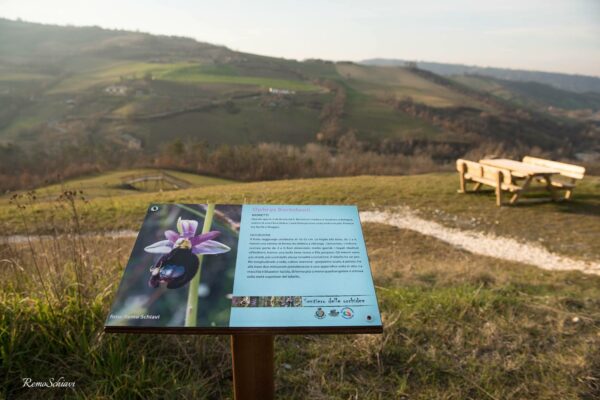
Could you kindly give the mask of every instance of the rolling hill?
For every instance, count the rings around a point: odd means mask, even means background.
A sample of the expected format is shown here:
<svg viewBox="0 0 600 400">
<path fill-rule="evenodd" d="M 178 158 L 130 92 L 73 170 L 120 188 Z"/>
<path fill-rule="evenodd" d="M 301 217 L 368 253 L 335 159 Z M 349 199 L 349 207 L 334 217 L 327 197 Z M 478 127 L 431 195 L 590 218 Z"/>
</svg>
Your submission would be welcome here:
<svg viewBox="0 0 600 400">
<path fill-rule="evenodd" d="M 362 60 L 361 65 L 376 66 L 382 66 L 394 68 L 409 66 L 445 77 L 472 89 L 507 101 L 517 106 L 556 116 L 582 120 L 600 121 L 600 78 L 587 76 L 493 68 L 486 68 L 454 64 L 449 64 L 426 62 L 410 62 L 401 60 L 383 59 Z"/>
<path fill-rule="evenodd" d="M 403 66 L 409 63 L 415 63 L 421 68 L 443 76 L 478 75 L 505 80 L 523 82 L 535 82 L 552 86 L 559 89 L 580 93 L 593 92 L 600 93 L 600 77 L 538 71 L 522 70 L 502 68 L 470 66 L 471 65 L 442 63 L 434 62 L 376 58 L 361 61 L 361 64 L 383 66 Z"/>
<path fill-rule="evenodd" d="M 475 89 L 487 92 L 522 105 L 531 106 L 552 107 L 567 110 L 578 110 L 589 109 L 595 111 L 600 110 L 600 92 L 576 93 L 555 88 L 551 86 L 532 81 L 526 82 L 522 82 L 475 75 L 465 75 L 452 77 L 457 81 Z"/>
<path fill-rule="evenodd" d="M 517 155 L 532 151 L 560 158 L 574 158 L 578 153 L 595 152 L 600 142 L 598 129 L 586 113 L 598 111 L 598 97 L 573 93 L 566 99 L 563 92 L 541 85 L 524 89 L 511 82 L 471 77 L 451 79 L 424 70 L 407 67 L 387 67 L 318 60 L 296 61 L 243 53 L 186 38 L 162 36 L 92 27 L 64 27 L 0 19 L 0 184 L 1 188 L 24 187 L 57 175 L 68 176 L 120 167 L 154 166 L 183 168 L 182 153 L 186 153 L 185 169 L 196 172 L 220 173 L 231 178 L 241 170 L 264 171 L 253 148 L 264 142 L 284 146 L 274 158 L 294 160 L 299 150 L 308 165 L 299 165 L 295 170 L 272 168 L 268 179 L 305 176 L 302 171 L 316 164 L 308 145 L 319 147 L 319 160 L 328 157 L 327 165 L 334 165 L 337 155 L 354 151 L 372 154 L 383 166 L 395 162 L 384 157 L 420 157 L 428 165 L 444 165 L 465 154 L 482 155 L 493 152 Z M 235 163 L 208 165 L 231 150 L 224 146 L 243 146 Z M 169 153 L 170 163 L 160 164 L 175 141 L 182 143 L 184 152 Z M 310 174 L 333 175 L 328 169 Z M 211 158 L 205 155 L 218 149 L 220 153 Z"/>
</svg>

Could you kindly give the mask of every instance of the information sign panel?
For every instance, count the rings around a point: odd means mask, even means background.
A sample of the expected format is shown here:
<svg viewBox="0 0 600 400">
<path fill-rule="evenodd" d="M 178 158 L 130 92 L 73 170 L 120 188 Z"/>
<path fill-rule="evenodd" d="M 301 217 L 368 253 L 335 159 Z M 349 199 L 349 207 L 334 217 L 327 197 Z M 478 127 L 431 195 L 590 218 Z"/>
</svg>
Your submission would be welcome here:
<svg viewBox="0 0 600 400">
<path fill-rule="evenodd" d="M 358 212 L 356 206 L 286 205 L 238 205 L 154 204 L 149 207 L 105 325 L 106 332 L 193 333 L 220 334 L 259 333 L 378 333 L 383 330 Z"/>
</svg>

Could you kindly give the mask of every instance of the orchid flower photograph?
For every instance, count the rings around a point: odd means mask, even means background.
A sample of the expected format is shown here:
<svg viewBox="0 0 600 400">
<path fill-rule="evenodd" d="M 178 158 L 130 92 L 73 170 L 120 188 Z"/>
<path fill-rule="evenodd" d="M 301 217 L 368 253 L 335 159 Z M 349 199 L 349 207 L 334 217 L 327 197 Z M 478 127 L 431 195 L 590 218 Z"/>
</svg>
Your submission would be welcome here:
<svg viewBox="0 0 600 400">
<path fill-rule="evenodd" d="M 115 305 L 111 313 L 113 317 L 107 322 L 121 326 L 216 327 L 228 326 L 231 306 L 231 299 L 241 216 L 241 206 L 206 204 L 160 204 L 149 208 L 116 296 Z M 155 319 L 119 319 L 120 315 L 147 315 Z"/>
</svg>

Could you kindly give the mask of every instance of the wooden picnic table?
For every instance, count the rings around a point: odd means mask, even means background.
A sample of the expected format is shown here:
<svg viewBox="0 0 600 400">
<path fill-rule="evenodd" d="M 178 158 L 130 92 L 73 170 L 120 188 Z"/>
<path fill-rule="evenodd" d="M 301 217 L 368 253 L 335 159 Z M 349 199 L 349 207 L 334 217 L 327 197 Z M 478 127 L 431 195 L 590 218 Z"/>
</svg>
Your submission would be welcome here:
<svg viewBox="0 0 600 400">
<path fill-rule="evenodd" d="M 552 184 L 552 176 L 559 174 L 561 172 L 547 167 L 529 164 L 514 160 L 508 159 L 482 159 L 478 163 L 485 165 L 510 171 L 512 177 L 516 179 L 525 179 L 520 190 L 514 194 L 510 201 L 513 205 L 518 199 L 521 194 L 532 190 L 531 183 L 535 180 L 545 183 L 544 187 L 550 194 L 551 200 L 556 200 L 556 192 L 555 188 Z"/>
</svg>

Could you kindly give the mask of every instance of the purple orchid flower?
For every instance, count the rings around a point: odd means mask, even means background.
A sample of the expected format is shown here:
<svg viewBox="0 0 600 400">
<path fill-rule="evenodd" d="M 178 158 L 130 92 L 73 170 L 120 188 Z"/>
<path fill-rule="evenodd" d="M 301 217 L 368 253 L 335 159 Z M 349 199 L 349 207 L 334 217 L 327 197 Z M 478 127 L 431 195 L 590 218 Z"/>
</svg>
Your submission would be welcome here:
<svg viewBox="0 0 600 400">
<path fill-rule="evenodd" d="M 148 246 L 144 250 L 149 253 L 160 254 L 165 254 L 169 253 L 176 248 L 191 248 L 192 253 L 197 255 L 201 254 L 212 255 L 225 253 L 231 250 L 229 246 L 214 240 L 221 233 L 218 231 L 212 231 L 195 236 L 198 225 L 198 222 L 194 220 L 182 220 L 180 217 L 177 222 L 177 232 L 170 230 L 165 231 L 166 240 L 159 241 Z"/>
<path fill-rule="evenodd" d="M 226 245 L 214 240 L 221 232 L 213 231 L 195 236 L 198 224 L 196 220 L 183 220 L 179 218 L 177 222 L 177 232 L 170 230 L 165 231 L 166 240 L 159 241 L 148 246 L 143 250 L 147 252 L 162 255 L 155 264 L 150 268 L 151 276 L 148 282 L 149 286 L 153 288 L 159 287 L 161 283 L 167 283 L 167 288 L 177 289 L 189 282 L 196 274 L 199 268 L 199 260 L 197 256 L 201 254 L 211 255 L 224 253 L 232 250 Z"/>
</svg>

